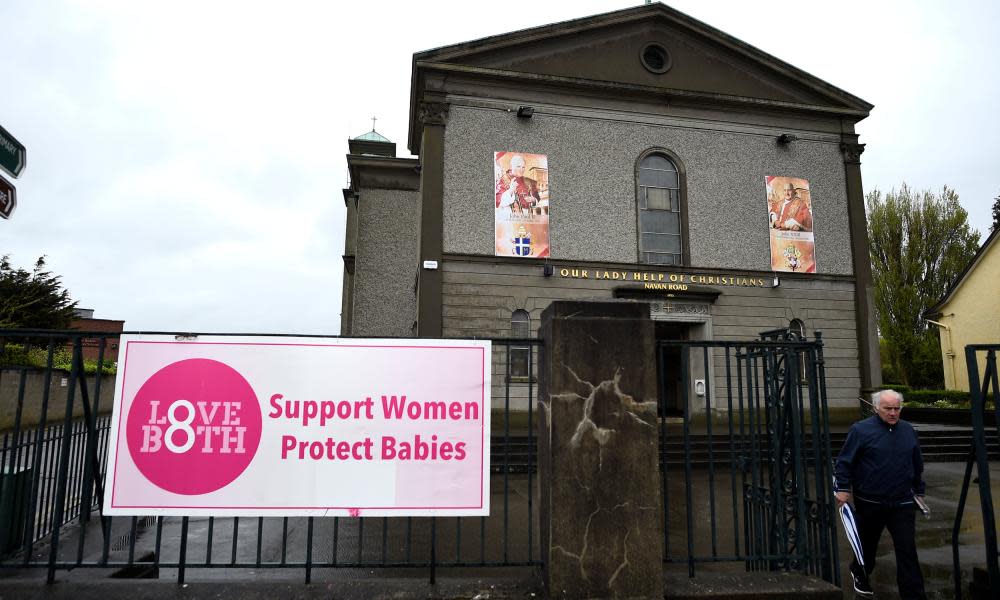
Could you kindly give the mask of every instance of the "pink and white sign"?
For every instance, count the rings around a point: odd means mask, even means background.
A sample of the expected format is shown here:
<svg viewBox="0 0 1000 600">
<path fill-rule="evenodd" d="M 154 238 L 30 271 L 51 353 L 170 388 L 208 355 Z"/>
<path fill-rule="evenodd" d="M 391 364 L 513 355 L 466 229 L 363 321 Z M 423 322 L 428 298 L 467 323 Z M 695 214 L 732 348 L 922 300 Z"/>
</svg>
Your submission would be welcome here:
<svg viewBox="0 0 1000 600">
<path fill-rule="evenodd" d="M 489 515 L 490 343 L 485 341 L 202 336 L 190 339 L 166 335 L 122 335 L 103 512 L 110 515 L 353 516 L 452 515 Z"/>
</svg>

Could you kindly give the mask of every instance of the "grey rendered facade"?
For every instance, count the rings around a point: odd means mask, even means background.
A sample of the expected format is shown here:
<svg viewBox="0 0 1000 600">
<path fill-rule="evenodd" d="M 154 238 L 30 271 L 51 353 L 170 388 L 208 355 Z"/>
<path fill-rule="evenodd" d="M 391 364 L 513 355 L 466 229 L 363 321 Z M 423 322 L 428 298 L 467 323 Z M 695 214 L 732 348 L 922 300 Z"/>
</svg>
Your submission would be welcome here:
<svg viewBox="0 0 1000 600">
<path fill-rule="evenodd" d="M 663 5 L 654 4 L 414 54 L 409 150 L 420 159 L 378 158 L 351 146 L 352 189 L 346 190 L 348 225 L 342 324 L 343 334 L 436 337 L 502 337 L 510 335 L 512 311 L 527 310 L 534 334 L 542 310 L 556 299 L 611 298 L 652 303 L 654 318 L 673 324 L 669 331 L 690 339 L 753 340 L 761 331 L 785 327 L 796 318 L 810 335 L 823 331 L 830 404 L 855 405 L 859 394 L 880 384 L 859 157 L 862 151 L 853 127 L 873 108 L 869 104 Z M 494 256 L 492 195 L 494 151 L 546 154 L 550 168 L 550 256 L 545 259 Z M 671 157 L 680 171 L 685 265 L 668 267 L 639 263 L 636 171 L 639 158 L 654 150 Z M 807 178 L 812 193 L 817 273 L 771 272 L 764 178 L 769 174 Z M 639 58 L 650 42 L 667 51 L 669 70 L 654 74 Z M 517 118 L 518 106 L 532 106 L 532 118 Z M 672 280 L 686 285 L 670 287 L 647 282 Z M 777 143 L 781 135 L 795 136 L 791 143 Z"/>
</svg>

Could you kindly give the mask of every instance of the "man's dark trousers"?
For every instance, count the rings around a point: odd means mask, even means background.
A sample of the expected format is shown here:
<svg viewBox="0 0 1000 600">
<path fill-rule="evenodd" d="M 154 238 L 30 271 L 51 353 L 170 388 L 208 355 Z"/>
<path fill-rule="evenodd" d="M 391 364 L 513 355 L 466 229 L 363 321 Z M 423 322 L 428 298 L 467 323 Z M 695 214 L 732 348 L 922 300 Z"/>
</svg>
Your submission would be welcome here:
<svg viewBox="0 0 1000 600">
<path fill-rule="evenodd" d="M 883 530 L 888 529 L 893 541 L 897 565 L 897 584 L 902 600 L 926 600 L 923 577 L 918 562 L 915 541 L 915 508 L 913 504 L 898 506 L 888 506 L 855 498 L 855 513 L 867 575 L 870 575 L 874 567 L 878 542 Z"/>
</svg>

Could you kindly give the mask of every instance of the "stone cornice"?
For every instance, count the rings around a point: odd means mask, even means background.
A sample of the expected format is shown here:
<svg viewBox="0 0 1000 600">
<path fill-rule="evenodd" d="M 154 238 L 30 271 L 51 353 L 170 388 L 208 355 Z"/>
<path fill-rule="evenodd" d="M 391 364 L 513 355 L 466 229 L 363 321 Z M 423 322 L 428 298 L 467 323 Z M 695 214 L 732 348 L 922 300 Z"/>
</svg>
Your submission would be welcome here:
<svg viewBox="0 0 1000 600">
<path fill-rule="evenodd" d="M 394 189 L 415 190 L 419 188 L 419 160 L 414 158 L 394 158 L 371 155 L 359 155 L 347 154 L 347 162 L 351 180 L 350 192 L 357 192 L 360 187 L 378 187 L 388 189 Z M 389 185 L 383 185 L 373 186 L 371 181 L 376 173 L 384 176 L 393 182 Z M 347 200 L 347 190 L 345 190 L 345 203 Z"/>
<path fill-rule="evenodd" d="M 553 75 L 539 74 L 437 62 L 415 61 L 413 85 L 421 85 L 420 89 L 412 89 L 409 139 L 408 146 L 411 152 L 419 153 L 419 141 L 423 123 L 443 125 L 447 115 L 447 103 L 418 101 L 424 90 L 422 86 L 423 76 L 434 73 L 447 76 L 456 76 L 515 84 L 568 90 L 618 98 L 630 98 L 652 100 L 678 105 L 792 113 L 809 115 L 847 118 L 858 122 L 868 116 L 869 112 L 864 109 L 811 104 L 701 92 Z M 445 107 L 441 115 L 441 104 Z"/>
</svg>

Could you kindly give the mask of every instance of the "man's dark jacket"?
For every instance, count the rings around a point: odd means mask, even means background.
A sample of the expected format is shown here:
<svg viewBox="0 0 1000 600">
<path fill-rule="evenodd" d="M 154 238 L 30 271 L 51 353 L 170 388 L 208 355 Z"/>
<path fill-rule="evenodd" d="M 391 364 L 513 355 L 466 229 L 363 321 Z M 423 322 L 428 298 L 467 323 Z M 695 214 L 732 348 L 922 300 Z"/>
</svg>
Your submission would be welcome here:
<svg viewBox="0 0 1000 600">
<path fill-rule="evenodd" d="M 912 504 L 914 495 L 924 495 L 925 485 L 922 478 L 923 462 L 917 435 L 911 424 L 901 420 L 891 427 L 877 415 L 855 423 L 850 429 L 843 447 L 836 461 L 835 473 L 837 481 L 836 491 L 851 491 L 856 499 L 890 505 Z"/>
</svg>

